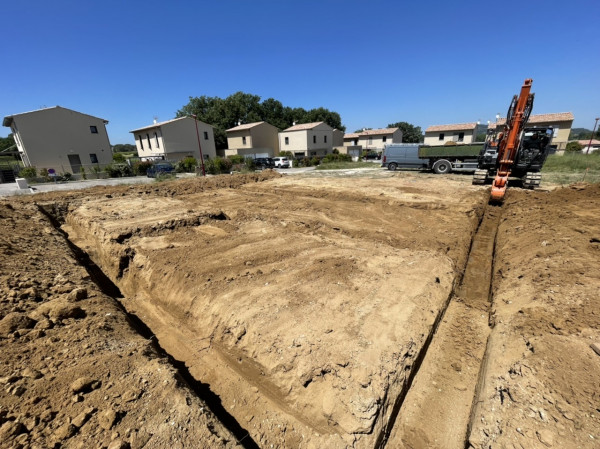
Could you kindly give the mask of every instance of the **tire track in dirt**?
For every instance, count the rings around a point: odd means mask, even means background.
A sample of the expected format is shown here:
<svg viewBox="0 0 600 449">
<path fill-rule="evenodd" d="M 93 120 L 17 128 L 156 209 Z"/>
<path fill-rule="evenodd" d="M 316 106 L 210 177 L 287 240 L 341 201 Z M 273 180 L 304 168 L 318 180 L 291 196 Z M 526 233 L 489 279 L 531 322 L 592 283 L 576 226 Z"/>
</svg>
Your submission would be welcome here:
<svg viewBox="0 0 600 449">
<path fill-rule="evenodd" d="M 398 416 L 387 441 L 383 440 L 379 447 L 388 447 L 414 449 L 436 448 L 453 449 L 463 448 L 468 430 L 473 402 L 479 383 L 480 371 L 490 330 L 489 324 L 490 298 L 495 240 L 502 209 L 487 206 L 472 242 L 471 248 L 462 280 L 450 299 L 448 306 L 443 313 L 439 327 L 434 327 L 430 346 L 425 348 L 426 352 L 421 366 L 415 369 L 415 378 L 399 410 Z"/>
</svg>

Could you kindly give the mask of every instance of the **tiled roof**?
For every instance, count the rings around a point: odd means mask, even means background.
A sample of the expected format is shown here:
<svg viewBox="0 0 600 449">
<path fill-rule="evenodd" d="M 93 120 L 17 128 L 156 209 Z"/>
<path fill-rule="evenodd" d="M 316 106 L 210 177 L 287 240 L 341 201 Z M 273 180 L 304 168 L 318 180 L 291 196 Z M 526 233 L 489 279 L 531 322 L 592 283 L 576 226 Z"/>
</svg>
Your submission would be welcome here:
<svg viewBox="0 0 600 449">
<path fill-rule="evenodd" d="M 584 140 L 577 140 L 578 143 L 584 146 L 588 146 L 590 144 L 590 140 L 588 139 Z M 600 145 L 600 140 L 592 139 L 591 144 L 593 146 Z"/>
<path fill-rule="evenodd" d="M 24 112 L 22 113 L 14 114 L 4 117 L 3 126 L 10 126 L 12 121 L 13 117 L 33 113 L 35 113 L 52 109 L 63 109 L 69 111 L 74 112 L 97 119 L 102 120 L 106 124 L 110 123 L 105 119 L 76 111 L 68 108 L 61 107 L 57 105 L 58 106 L 43 108 L 36 110 Z"/>
<path fill-rule="evenodd" d="M 371 135 L 390 135 L 397 131 L 400 128 L 394 128 L 376 129 L 366 130 L 358 134 L 365 136 Z"/>
<path fill-rule="evenodd" d="M 426 132 L 449 131 L 470 130 L 476 128 L 477 124 L 476 121 L 472 123 L 451 124 L 443 125 L 434 125 L 429 127 L 424 131 Z"/>
<path fill-rule="evenodd" d="M 355 139 L 359 137 L 361 135 L 358 133 L 346 133 L 348 134 L 344 134 L 344 139 Z"/>
<path fill-rule="evenodd" d="M 235 131 L 239 131 L 243 130 L 250 129 L 261 124 L 265 123 L 267 122 L 261 121 L 260 122 L 256 122 L 244 124 L 242 124 L 226 130 L 226 132 Z"/>
<path fill-rule="evenodd" d="M 284 132 L 291 131 L 295 131 L 312 129 L 319 125 L 325 123 L 321 121 L 321 122 L 306 123 L 302 124 L 295 125 L 284 130 Z"/>
<path fill-rule="evenodd" d="M 165 121 L 156 123 L 129 131 L 131 133 L 144 130 L 158 127 L 167 124 L 181 120 L 187 119 L 191 119 L 194 120 L 194 117 L 185 116 Z M 197 121 L 200 123 L 205 123 L 199 120 Z M 211 126 L 213 125 L 208 125 Z"/>
<path fill-rule="evenodd" d="M 527 123 L 529 124 L 553 122 L 572 121 L 574 120 L 574 115 L 570 112 L 564 112 L 562 113 L 555 113 L 543 114 L 531 115 Z M 506 118 L 499 118 L 496 123 L 496 126 L 500 126 L 506 124 Z"/>
</svg>

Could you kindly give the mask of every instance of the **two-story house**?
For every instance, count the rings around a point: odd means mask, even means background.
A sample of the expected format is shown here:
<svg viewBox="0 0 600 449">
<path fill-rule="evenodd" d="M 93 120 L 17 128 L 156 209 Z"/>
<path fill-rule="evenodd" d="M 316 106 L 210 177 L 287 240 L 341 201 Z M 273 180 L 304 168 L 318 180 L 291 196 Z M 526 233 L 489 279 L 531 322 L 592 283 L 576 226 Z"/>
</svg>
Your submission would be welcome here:
<svg viewBox="0 0 600 449">
<path fill-rule="evenodd" d="M 424 144 L 434 146 L 444 145 L 448 143 L 465 144 L 473 143 L 476 140 L 477 122 L 471 123 L 452 124 L 442 125 L 435 125 L 428 127 L 425 131 Z"/>
<path fill-rule="evenodd" d="M 358 143 L 364 150 L 382 152 L 386 144 L 395 143 L 402 143 L 402 131 L 397 127 L 395 128 L 375 129 L 365 130 L 358 135 Z"/>
<path fill-rule="evenodd" d="M 552 147 L 559 151 L 565 150 L 571 130 L 572 124 L 574 120 L 574 115 L 570 112 L 564 112 L 560 113 L 536 114 L 530 116 L 526 125 L 528 127 L 553 127 L 553 138 L 551 144 Z M 501 131 L 506 123 L 506 118 L 500 118 L 494 123 L 490 124 L 490 127 L 495 127 L 497 131 Z"/>
<path fill-rule="evenodd" d="M 332 152 L 333 146 L 333 128 L 324 122 L 308 123 L 295 125 L 279 133 L 279 147 L 280 151 L 291 151 L 295 158 L 310 157 L 316 156 L 321 157 Z"/>
<path fill-rule="evenodd" d="M 205 159 L 216 157 L 216 151 L 213 127 L 192 117 L 187 116 L 153 124 L 130 131 L 134 136 L 139 157 L 143 160 L 160 160 L 179 161 L 190 155 L 200 161 L 200 148 Z"/>
<path fill-rule="evenodd" d="M 83 166 L 85 170 L 94 167 L 102 168 L 112 162 L 112 154 L 108 135 L 106 129 L 107 120 L 58 106 L 7 116 L 3 120 L 3 125 L 10 128 L 24 165 L 30 167 L 51 169 L 58 173 L 68 172 L 78 174 Z"/>
<path fill-rule="evenodd" d="M 279 141 L 278 137 L 279 129 L 264 121 L 245 124 L 239 124 L 235 127 L 226 130 L 228 148 L 224 152 L 225 156 L 238 155 L 255 157 L 272 157 L 279 154 Z"/>
</svg>

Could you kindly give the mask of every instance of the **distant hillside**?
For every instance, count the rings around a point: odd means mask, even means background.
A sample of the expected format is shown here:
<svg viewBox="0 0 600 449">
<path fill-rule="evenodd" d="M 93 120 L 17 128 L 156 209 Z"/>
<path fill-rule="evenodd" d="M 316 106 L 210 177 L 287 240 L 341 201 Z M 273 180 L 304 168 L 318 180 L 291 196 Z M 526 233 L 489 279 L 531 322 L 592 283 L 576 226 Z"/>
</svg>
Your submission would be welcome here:
<svg viewBox="0 0 600 449">
<path fill-rule="evenodd" d="M 572 128 L 569 136 L 569 140 L 582 140 L 589 139 L 592 135 L 592 130 L 591 130 L 584 128 Z M 600 138 L 600 130 L 596 130 L 596 138 Z"/>
</svg>

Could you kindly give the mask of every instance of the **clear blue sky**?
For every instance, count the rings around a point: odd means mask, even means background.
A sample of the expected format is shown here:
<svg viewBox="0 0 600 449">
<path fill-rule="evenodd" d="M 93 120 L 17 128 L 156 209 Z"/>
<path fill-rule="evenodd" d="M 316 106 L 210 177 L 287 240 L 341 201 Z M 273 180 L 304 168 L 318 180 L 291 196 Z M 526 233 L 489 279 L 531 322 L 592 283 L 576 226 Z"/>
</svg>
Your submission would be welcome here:
<svg viewBox="0 0 600 449">
<path fill-rule="evenodd" d="M 129 130 L 150 124 L 155 115 L 160 121 L 170 119 L 193 96 L 228 96 L 237 90 L 279 100 L 286 106 L 309 108 L 322 106 L 340 113 L 347 130 L 383 127 L 392 122 L 406 121 L 422 127 L 438 124 L 493 120 L 497 112 L 504 116 L 512 95 L 518 92 L 524 79 L 531 76 L 536 97 L 533 113 L 574 112 L 574 126 L 591 128 L 600 113 L 600 0 L 466 1 L 288 1 L 284 0 L 142 1 L 1 1 L 0 5 L 3 18 L 0 84 L 0 118 L 12 114 L 58 105 L 107 119 L 111 143 L 134 143 Z M 10 128 L 0 127 L 0 136 L 7 136 Z"/>
</svg>

